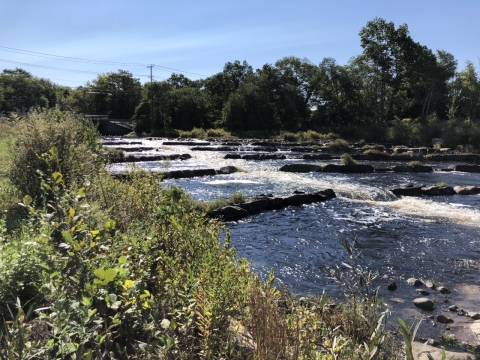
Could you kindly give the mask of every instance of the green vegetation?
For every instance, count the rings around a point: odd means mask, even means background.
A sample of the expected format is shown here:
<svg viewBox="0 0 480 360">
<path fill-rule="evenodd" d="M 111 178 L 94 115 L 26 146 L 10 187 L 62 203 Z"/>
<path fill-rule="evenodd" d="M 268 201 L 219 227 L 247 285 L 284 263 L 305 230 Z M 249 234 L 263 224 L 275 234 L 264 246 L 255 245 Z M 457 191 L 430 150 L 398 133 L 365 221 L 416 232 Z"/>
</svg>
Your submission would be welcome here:
<svg viewBox="0 0 480 360">
<path fill-rule="evenodd" d="M 244 194 L 240 192 L 236 192 L 228 198 L 226 199 L 219 199 L 213 200 L 208 202 L 208 207 L 211 211 L 212 210 L 218 209 L 229 205 L 233 205 L 240 204 L 244 202 L 245 202 L 245 198 Z"/>
<path fill-rule="evenodd" d="M 413 160 L 415 161 L 410 161 L 408 164 L 408 166 L 413 167 L 423 166 L 423 163 L 421 161 Z"/>
<path fill-rule="evenodd" d="M 390 158 L 390 155 L 387 153 L 383 151 L 375 149 L 368 149 L 363 152 L 364 155 L 373 155 L 387 159 Z"/>
<path fill-rule="evenodd" d="M 350 154 L 346 153 L 342 154 L 342 164 L 346 166 L 352 166 L 357 164 L 356 160 L 354 160 Z"/>
<path fill-rule="evenodd" d="M 440 181 L 442 182 L 438 182 L 434 185 L 436 186 L 441 187 L 446 187 L 449 185 L 444 181 Z"/>
<path fill-rule="evenodd" d="M 255 359 L 369 358 L 390 359 L 399 358 L 400 351 L 392 345 L 392 338 L 384 329 L 385 313 L 381 313 L 381 303 L 367 288 L 374 277 L 369 273 L 343 275 L 339 266 L 328 271 L 351 296 L 346 303 L 333 306 L 326 295 L 299 300 L 287 291 L 279 291 L 273 284 L 275 279 L 273 271 L 264 283 L 253 273 L 247 260 L 238 258 L 230 244 L 229 233 L 216 221 L 206 218 L 203 209 L 180 189 L 162 187 L 158 176 L 145 172 L 133 171 L 126 181 L 114 180 L 101 167 L 101 149 L 90 126 L 56 111 L 34 112 L 28 119 L 18 118 L 13 133 L 17 137 L 10 148 L 8 173 L 16 191 L 9 193 L 10 198 L 0 203 L 4 211 L 0 223 L 0 352 L 1 359 L 52 358 L 79 359 L 107 358 L 182 359 L 202 358 Z M 24 164 L 32 158 L 32 178 L 22 177 L 13 169 Z M 243 194 L 234 194 L 232 202 L 244 201 Z M 360 288 L 354 285 L 359 275 L 364 279 Z M 36 131 L 26 128 L 27 121 L 35 126 Z"/>
<path fill-rule="evenodd" d="M 348 150 L 350 147 L 347 141 L 343 139 L 337 139 L 327 144 L 327 147 L 333 150 L 338 151 Z"/>
</svg>

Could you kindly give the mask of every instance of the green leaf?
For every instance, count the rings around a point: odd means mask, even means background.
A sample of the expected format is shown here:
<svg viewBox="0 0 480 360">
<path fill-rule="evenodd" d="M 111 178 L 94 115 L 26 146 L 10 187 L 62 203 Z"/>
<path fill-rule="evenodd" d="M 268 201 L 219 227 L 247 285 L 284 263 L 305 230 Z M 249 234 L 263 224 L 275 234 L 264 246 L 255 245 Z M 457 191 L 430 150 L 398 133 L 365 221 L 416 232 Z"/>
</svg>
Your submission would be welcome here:
<svg viewBox="0 0 480 360">
<path fill-rule="evenodd" d="M 31 204 L 33 200 L 31 196 L 29 195 L 27 195 L 23 197 L 23 202 L 24 204 L 29 205 Z"/>
<path fill-rule="evenodd" d="M 125 264 L 127 262 L 127 258 L 126 256 L 122 256 L 118 259 L 118 263 L 121 264 Z"/>
<path fill-rule="evenodd" d="M 77 195 L 82 197 L 85 196 L 85 187 L 83 187 L 79 189 Z"/>
<path fill-rule="evenodd" d="M 72 242 L 73 240 L 71 233 L 68 231 L 63 231 L 62 234 L 64 238 L 67 242 Z"/>
<path fill-rule="evenodd" d="M 63 175 L 59 172 L 54 172 L 52 175 L 52 177 L 54 180 L 56 184 L 58 184 L 63 182 Z"/>
<path fill-rule="evenodd" d="M 104 283 L 108 283 L 112 281 L 113 281 L 117 274 L 117 270 L 115 268 L 111 268 L 107 269 L 99 268 L 94 271 L 95 276 L 99 279 Z"/>
</svg>

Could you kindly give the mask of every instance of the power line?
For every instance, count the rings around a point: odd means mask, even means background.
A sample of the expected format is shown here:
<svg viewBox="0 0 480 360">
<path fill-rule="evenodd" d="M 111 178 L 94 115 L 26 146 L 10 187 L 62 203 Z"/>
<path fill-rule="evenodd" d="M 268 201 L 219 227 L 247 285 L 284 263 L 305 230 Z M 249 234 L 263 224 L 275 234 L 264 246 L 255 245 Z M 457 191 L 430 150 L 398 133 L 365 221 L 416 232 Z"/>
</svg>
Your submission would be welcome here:
<svg viewBox="0 0 480 360">
<path fill-rule="evenodd" d="M 63 56 L 31 51 L 25 50 L 2 46 L 0 46 L 0 50 L 13 53 L 17 53 L 26 55 L 42 57 L 47 58 L 67 61 L 85 63 L 107 65 L 114 65 L 135 66 L 139 66 L 143 67 L 145 66 L 149 66 L 148 64 L 134 63 L 129 63 L 109 61 L 95 60 Z M 180 70 L 159 65 L 154 65 L 164 70 L 175 71 L 182 73 L 203 77 L 206 77 L 206 75 L 185 71 Z"/>
<path fill-rule="evenodd" d="M 83 70 L 69 69 L 54 67 L 42 65 L 13 61 L 4 59 L 0 59 L 0 62 L 2 62 L 20 65 L 26 66 L 30 66 L 34 67 L 41 68 L 56 70 L 67 71 L 79 73 L 84 73 L 93 74 L 97 75 L 102 73 L 96 72 Z M 144 77 L 148 77 L 150 75 L 140 74 L 132 74 L 132 76 Z"/>
</svg>

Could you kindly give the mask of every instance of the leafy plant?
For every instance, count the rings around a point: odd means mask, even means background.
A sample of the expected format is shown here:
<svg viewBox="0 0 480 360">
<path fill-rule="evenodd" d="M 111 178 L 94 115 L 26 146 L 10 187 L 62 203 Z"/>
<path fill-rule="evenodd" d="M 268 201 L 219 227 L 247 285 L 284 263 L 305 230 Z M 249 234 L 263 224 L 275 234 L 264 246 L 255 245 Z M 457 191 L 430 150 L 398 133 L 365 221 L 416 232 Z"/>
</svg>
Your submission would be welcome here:
<svg viewBox="0 0 480 360">
<path fill-rule="evenodd" d="M 342 154 L 342 164 L 346 166 L 352 166 L 357 164 L 356 160 L 354 160 L 350 154 L 346 153 Z"/>
</svg>

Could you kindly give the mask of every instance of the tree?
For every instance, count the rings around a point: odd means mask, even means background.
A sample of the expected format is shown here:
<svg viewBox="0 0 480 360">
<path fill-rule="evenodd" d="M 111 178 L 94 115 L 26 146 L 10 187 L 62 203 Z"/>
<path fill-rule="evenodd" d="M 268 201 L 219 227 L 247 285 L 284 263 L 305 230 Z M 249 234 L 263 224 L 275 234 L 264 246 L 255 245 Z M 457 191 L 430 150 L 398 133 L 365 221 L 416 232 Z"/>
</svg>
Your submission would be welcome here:
<svg viewBox="0 0 480 360">
<path fill-rule="evenodd" d="M 17 68 L 14 70 L 9 70 L 5 69 L 0 75 L 0 88 L 3 95 L 3 99 L 0 103 L 0 111 L 7 112 L 15 111 L 24 109 L 27 110 L 33 107 L 39 107 L 43 108 L 54 107 L 57 102 L 56 86 L 48 80 L 32 76 L 30 73 L 22 69 Z"/>
<path fill-rule="evenodd" d="M 146 83 L 141 96 L 141 100 L 137 106 L 133 117 L 134 123 L 134 130 L 138 133 L 149 133 L 164 130 L 171 126 L 170 107 L 170 94 L 173 89 L 172 85 L 168 82 L 165 81 L 161 82 Z"/>
<path fill-rule="evenodd" d="M 463 71 L 457 73 L 455 79 L 451 85 L 451 103 L 452 110 L 450 114 L 451 117 L 460 118 L 468 118 L 473 121 L 476 121 L 480 116 L 480 79 L 473 63 L 468 60 Z"/>
<path fill-rule="evenodd" d="M 115 73 L 111 72 L 100 75 L 94 80 L 91 83 L 87 82 L 87 88 L 94 94 L 93 101 L 93 113 L 97 115 L 109 115 L 110 118 L 129 119 L 134 115 L 136 106 L 139 104 L 142 93 L 142 86 L 139 79 L 134 78 L 130 72 L 121 70 Z"/>
</svg>

